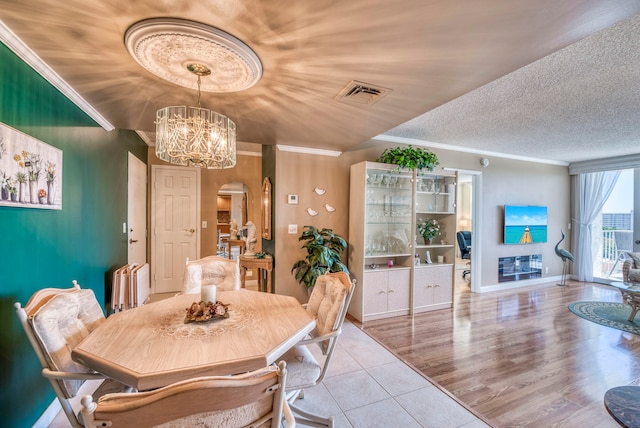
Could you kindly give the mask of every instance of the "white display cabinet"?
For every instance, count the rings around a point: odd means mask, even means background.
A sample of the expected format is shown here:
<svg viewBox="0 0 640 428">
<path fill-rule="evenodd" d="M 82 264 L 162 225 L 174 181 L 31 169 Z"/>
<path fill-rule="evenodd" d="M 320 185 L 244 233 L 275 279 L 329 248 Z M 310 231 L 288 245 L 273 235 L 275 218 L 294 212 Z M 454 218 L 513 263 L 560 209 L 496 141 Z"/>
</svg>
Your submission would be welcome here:
<svg viewBox="0 0 640 428">
<path fill-rule="evenodd" d="M 371 162 L 362 162 L 351 166 L 349 238 L 349 267 L 351 274 L 358 282 L 349 310 L 350 315 L 363 322 L 369 320 L 408 314 L 414 311 L 437 309 L 451 304 L 452 300 L 454 259 L 456 174 L 442 171 L 438 173 L 417 173 L 412 170 L 398 170 L 397 166 Z M 417 234 L 416 222 L 424 218 L 437 219 L 441 227 L 441 233 L 430 244 Z M 414 288 L 414 284 L 424 284 L 424 290 Z"/>
</svg>

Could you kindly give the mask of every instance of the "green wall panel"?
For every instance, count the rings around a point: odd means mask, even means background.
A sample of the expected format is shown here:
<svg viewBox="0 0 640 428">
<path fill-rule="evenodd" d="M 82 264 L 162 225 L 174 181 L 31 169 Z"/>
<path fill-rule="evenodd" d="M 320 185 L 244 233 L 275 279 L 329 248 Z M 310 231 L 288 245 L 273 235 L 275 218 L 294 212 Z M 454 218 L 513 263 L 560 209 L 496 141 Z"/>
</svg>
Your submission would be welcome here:
<svg viewBox="0 0 640 428">
<path fill-rule="evenodd" d="M 0 121 L 63 151 L 63 195 L 62 210 L 49 210 L 7 207 L 0 206 L 0 345 L 0 353 L 2 372 L 0 402 L 2 406 L 3 426 L 26 427 L 33 424 L 55 397 L 49 383 L 41 376 L 38 362 L 18 322 L 13 305 L 17 301 L 24 304 L 36 290 L 47 287 L 69 287 L 74 278 L 83 287 L 92 289 L 104 307 L 105 291 L 111 270 L 127 262 L 127 236 L 121 232 L 127 217 L 127 153 L 131 152 L 146 163 L 147 147 L 133 131 L 118 130 L 107 132 L 0 43 Z"/>
</svg>

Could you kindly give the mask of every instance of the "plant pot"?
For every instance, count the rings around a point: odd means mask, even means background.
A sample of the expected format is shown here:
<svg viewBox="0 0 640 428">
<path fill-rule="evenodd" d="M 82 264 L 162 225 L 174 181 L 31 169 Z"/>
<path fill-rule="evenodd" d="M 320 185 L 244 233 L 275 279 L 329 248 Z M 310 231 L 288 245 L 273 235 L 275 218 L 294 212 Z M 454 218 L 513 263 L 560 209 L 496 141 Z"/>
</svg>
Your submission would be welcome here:
<svg viewBox="0 0 640 428">
<path fill-rule="evenodd" d="M 1 192 L 1 196 L 2 200 L 7 200 L 10 198 L 8 190 L 5 185 L 5 187 L 2 187 Z"/>
<path fill-rule="evenodd" d="M 44 205 L 47 204 L 47 198 L 43 196 L 39 196 L 38 199 L 39 199 L 39 203 Z"/>
<path fill-rule="evenodd" d="M 12 202 L 16 202 L 18 198 L 18 195 L 15 193 L 11 193 L 10 196 L 10 198 Z"/>
</svg>

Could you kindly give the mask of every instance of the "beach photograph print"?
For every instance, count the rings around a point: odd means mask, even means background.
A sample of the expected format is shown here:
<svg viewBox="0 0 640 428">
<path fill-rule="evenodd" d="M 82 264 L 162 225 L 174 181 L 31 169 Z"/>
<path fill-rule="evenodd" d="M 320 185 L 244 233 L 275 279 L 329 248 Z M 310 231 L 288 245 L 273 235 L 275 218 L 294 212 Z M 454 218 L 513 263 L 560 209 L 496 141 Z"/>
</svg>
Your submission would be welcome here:
<svg viewBox="0 0 640 428">
<path fill-rule="evenodd" d="M 505 205 L 504 214 L 504 244 L 522 244 L 543 243 L 547 242 L 547 206 L 523 206 Z"/>
<path fill-rule="evenodd" d="M 0 122 L 0 206 L 61 210 L 62 206 L 62 167 L 63 155 L 61 150 L 54 147 L 12 128 Z"/>
</svg>

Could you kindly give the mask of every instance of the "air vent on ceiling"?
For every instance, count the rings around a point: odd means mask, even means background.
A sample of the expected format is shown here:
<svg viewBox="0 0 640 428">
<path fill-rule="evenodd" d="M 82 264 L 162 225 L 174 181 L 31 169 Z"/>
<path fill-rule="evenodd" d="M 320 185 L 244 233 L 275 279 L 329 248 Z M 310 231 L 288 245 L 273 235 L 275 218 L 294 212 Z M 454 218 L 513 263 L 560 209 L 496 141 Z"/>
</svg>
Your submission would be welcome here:
<svg viewBox="0 0 640 428">
<path fill-rule="evenodd" d="M 342 102 L 360 104 L 372 105 L 392 90 L 378 86 L 358 81 L 352 80 L 349 84 L 338 93 L 334 99 Z"/>
</svg>

